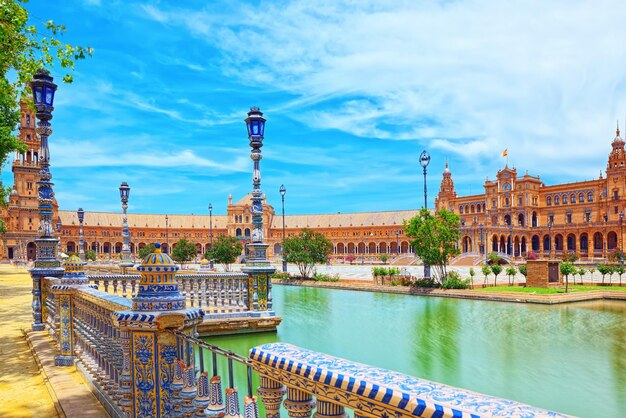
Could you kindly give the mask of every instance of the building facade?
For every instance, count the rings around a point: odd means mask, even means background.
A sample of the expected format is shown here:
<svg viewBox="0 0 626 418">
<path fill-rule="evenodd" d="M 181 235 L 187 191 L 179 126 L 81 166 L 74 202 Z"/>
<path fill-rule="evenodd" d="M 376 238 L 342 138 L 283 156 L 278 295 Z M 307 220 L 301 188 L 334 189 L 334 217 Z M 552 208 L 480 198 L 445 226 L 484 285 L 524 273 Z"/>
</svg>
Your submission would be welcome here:
<svg viewBox="0 0 626 418">
<path fill-rule="evenodd" d="M 322 233 L 332 241 L 335 261 L 347 261 L 361 262 L 378 260 L 382 254 L 412 259 L 412 250 L 402 228 L 403 220 L 411 218 L 417 211 L 403 211 L 310 215 L 285 215 L 285 236 L 297 234 L 304 228 L 310 228 Z M 252 221 L 251 195 L 247 195 L 235 202 L 229 195 L 225 207 L 225 215 L 208 215 L 135 214 L 130 211 L 128 215 L 128 224 L 131 238 L 130 249 L 135 257 L 141 248 L 152 243 L 161 242 L 165 251 L 175 247 L 177 241 L 184 238 L 195 243 L 199 256 L 210 248 L 211 234 L 215 240 L 221 235 L 237 236 L 243 244 L 251 243 Z M 2 239 L 2 259 L 29 261 L 35 259 L 35 239 L 38 235 L 39 219 L 38 215 L 37 184 L 40 169 L 38 158 L 40 143 L 35 131 L 35 115 L 26 105 L 22 105 L 22 116 L 19 135 L 27 147 L 26 153 L 16 153 L 12 168 L 14 176 L 14 184 L 7 207 L 2 210 L 1 217 L 6 222 L 7 232 Z M 122 231 L 122 214 L 111 212 L 92 212 L 86 209 L 83 222 L 85 250 L 93 250 L 99 260 L 119 260 L 123 246 Z M 80 227 L 76 211 L 60 210 L 55 201 L 53 218 L 61 224 L 61 251 L 68 253 L 77 253 L 80 239 L 79 234 Z M 265 241 L 270 244 L 267 255 L 279 260 L 283 241 L 283 219 L 264 198 L 263 222 Z"/>
<path fill-rule="evenodd" d="M 484 182 L 484 194 L 457 197 L 451 171 L 446 163 L 435 207 L 448 209 L 461 216 L 462 239 L 459 243 L 462 253 L 478 255 L 494 251 L 509 257 L 525 257 L 531 250 L 544 257 L 573 253 L 581 259 L 605 258 L 616 249 L 623 249 L 623 226 L 626 197 L 626 167 L 625 144 L 618 129 L 612 143 L 605 175 L 593 180 L 548 186 L 537 176 L 526 174 L 519 176 L 515 168 L 506 167 L 498 172 L 495 179 Z M 413 259 L 412 249 L 402 227 L 404 221 L 416 215 L 418 210 L 299 215 L 285 215 L 285 236 L 297 234 L 304 228 L 310 228 L 327 236 L 333 244 L 333 260 L 341 262 L 362 262 L 379 260 L 383 253 L 390 258 Z M 136 256 L 141 248 L 152 243 L 161 242 L 166 252 L 182 238 L 193 241 L 200 255 L 209 249 L 211 240 L 223 235 L 236 236 L 245 244 L 251 241 L 252 219 L 250 194 L 235 202 L 229 195 L 225 208 L 225 215 L 196 215 L 128 214 L 132 254 Z M 8 228 L 1 241 L 3 259 L 29 261 L 35 258 L 35 240 L 39 224 L 37 194 L 37 182 L 39 178 L 39 140 L 35 132 L 35 115 L 23 104 L 19 135 L 26 145 L 26 153 L 16 153 L 12 166 L 14 184 L 8 203 L 1 216 Z M 85 249 L 92 249 L 100 260 L 118 260 L 122 250 L 122 213 L 91 212 L 86 210 L 84 220 Z M 268 255 L 279 260 L 283 241 L 283 219 L 264 198 L 264 235 L 269 246 Z M 54 216 L 61 224 L 61 251 L 68 253 L 78 253 L 79 223 L 76 211 L 59 210 L 55 201 Z"/>
<path fill-rule="evenodd" d="M 462 239 L 459 243 L 462 253 L 483 255 L 487 252 L 497 252 L 508 257 L 526 257 L 531 250 L 541 257 L 561 257 L 568 252 L 584 260 L 606 258 L 617 249 L 623 250 L 623 225 L 626 202 L 626 159 L 624 147 L 625 143 L 618 128 L 612 142 L 605 175 L 593 180 L 548 186 L 537 176 L 526 174 L 520 176 L 515 168 L 506 167 L 498 172 L 494 180 L 487 179 L 484 185 L 484 193 L 470 196 L 457 196 L 449 167 L 446 165 L 435 205 L 436 209 L 446 208 L 461 216 Z"/>
</svg>

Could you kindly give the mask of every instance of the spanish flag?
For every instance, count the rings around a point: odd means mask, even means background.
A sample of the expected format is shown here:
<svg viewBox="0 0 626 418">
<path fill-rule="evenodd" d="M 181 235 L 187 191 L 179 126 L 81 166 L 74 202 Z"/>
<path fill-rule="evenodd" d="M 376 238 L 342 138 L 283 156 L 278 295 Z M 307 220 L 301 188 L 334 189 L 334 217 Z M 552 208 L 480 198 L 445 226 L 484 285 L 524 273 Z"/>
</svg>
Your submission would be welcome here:
<svg viewBox="0 0 626 418">
<path fill-rule="evenodd" d="M 508 156 L 508 149 L 505 149 L 502 153 L 502 157 L 504 157 Z"/>
</svg>

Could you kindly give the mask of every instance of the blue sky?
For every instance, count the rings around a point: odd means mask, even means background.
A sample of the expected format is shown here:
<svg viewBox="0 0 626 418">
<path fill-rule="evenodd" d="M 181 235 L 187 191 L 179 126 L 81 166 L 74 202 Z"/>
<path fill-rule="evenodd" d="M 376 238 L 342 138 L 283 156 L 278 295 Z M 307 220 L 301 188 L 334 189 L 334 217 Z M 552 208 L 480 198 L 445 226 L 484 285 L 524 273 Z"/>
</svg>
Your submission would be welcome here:
<svg viewBox="0 0 626 418">
<path fill-rule="evenodd" d="M 31 0 L 26 6 L 37 26 L 50 19 L 69 27 L 64 41 L 94 47 L 94 57 L 78 64 L 73 84 L 60 86 L 56 96 L 51 143 L 53 181 L 61 209 L 120 211 L 118 187 L 122 180 L 131 184 L 130 212 L 206 214 L 209 201 L 217 214 L 224 213 L 229 193 L 237 200 L 251 189 L 251 163 L 244 122 L 249 106 L 259 106 L 267 119 L 261 186 L 276 209 L 280 210 L 279 186 L 286 185 L 286 213 L 322 213 L 410 209 L 423 205 L 423 179 L 417 156 L 426 148 L 432 157 L 428 172 L 429 206 L 433 201 L 447 159 L 459 194 L 480 193 L 486 176 L 492 178 L 505 161 L 499 154 L 506 148 L 519 173 L 539 174 L 547 184 L 594 179 L 605 166 L 617 119 L 626 117 L 626 47 L 626 4 L 622 1 L 381 1 L 174 1 L 147 2 L 106 0 L 65 1 Z M 3 168 L 3 179 L 11 181 L 10 167 Z M 63 72 L 52 70 L 59 81 Z"/>
</svg>

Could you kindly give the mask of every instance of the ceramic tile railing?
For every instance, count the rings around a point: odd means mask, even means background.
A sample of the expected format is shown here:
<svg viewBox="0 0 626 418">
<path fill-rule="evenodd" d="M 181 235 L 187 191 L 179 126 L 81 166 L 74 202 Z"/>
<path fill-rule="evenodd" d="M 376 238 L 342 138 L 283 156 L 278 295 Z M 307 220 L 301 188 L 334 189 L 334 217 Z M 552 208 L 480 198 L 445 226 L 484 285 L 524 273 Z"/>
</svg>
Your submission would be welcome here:
<svg viewBox="0 0 626 418">
<path fill-rule="evenodd" d="M 249 311 L 250 292 L 249 288 L 250 282 L 247 274 L 237 273 L 196 273 L 194 274 L 180 274 L 176 276 L 181 294 L 185 296 L 189 306 L 202 308 L 207 314 L 244 312 Z M 140 277 L 139 275 L 110 275 L 92 275 L 88 276 L 90 282 L 96 285 L 99 290 L 107 293 L 119 295 L 125 298 L 135 297 Z M 269 296 L 271 304 L 271 292 Z"/>
<path fill-rule="evenodd" d="M 281 402 L 290 417 L 309 417 L 315 407 L 315 417 L 347 417 L 346 409 L 354 411 L 354 417 L 489 417 L 493 416 L 508 417 L 566 417 L 561 414 L 511 401 L 477 393 L 346 360 L 283 343 L 272 343 L 253 348 L 250 352 L 250 365 L 260 376 L 261 386 L 258 391 L 267 411 L 267 417 L 279 417 Z"/>
</svg>

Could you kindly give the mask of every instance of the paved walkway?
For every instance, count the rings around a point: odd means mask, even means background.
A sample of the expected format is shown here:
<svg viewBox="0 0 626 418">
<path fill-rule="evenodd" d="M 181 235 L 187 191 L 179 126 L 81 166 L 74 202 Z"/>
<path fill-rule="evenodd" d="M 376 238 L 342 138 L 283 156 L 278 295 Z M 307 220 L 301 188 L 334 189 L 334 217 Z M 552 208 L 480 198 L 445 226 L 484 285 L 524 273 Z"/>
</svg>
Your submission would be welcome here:
<svg viewBox="0 0 626 418">
<path fill-rule="evenodd" d="M 44 332 L 30 333 L 29 338 L 37 356 L 34 357 L 23 331 L 30 328 L 31 320 L 32 282 L 28 273 L 24 270 L 5 265 L 0 265 L 0 417 L 108 417 L 105 411 L 80 378 L 74 367 L 61 368 L 54 366 L 54 349 L 51 338 Z M 42 365 L 41 372 L 37 361 Z"/>
</svg>

